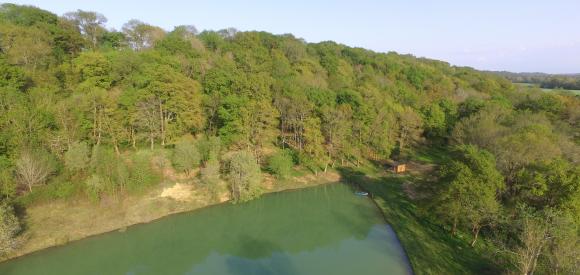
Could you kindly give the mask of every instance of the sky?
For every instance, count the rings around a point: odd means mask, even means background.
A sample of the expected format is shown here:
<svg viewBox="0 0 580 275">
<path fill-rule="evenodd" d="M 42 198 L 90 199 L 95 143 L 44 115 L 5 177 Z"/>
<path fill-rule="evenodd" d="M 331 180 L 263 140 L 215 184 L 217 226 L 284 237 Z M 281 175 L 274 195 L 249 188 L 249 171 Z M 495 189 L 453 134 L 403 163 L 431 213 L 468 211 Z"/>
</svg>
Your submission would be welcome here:
<svg viewBox="0 0 580 275">
<path fill-rule="evenodd" d="M 94 11 L 104 14 L 108 18 L 107 27 L 119 30 L 125 22 L 135 19 L 170 30 L 176 25 L 194 25 L 199 30 L 216 30 L 232 27 L 242 31 L 255 30 L 279 34 L 290 33 L 309 42 L 332 40 L 345 45 L 365 48 L 381 52 L 393 51 L 446 61 L 454 65 L 468 66 L 483 70 L 503 70 L 519 72 L 580 73 L 580 0 L 494 0 L 478 1 L 460 0 L 334 0 L 297 0 L 287 1 L 241 0 L 184 1 L 170 0 L 157 1 L 85 0 L 66 1 L 44 0 L 15 0 L 9 2 L 36 6 L 60 15 L 78 9 Z"/>
</svg>

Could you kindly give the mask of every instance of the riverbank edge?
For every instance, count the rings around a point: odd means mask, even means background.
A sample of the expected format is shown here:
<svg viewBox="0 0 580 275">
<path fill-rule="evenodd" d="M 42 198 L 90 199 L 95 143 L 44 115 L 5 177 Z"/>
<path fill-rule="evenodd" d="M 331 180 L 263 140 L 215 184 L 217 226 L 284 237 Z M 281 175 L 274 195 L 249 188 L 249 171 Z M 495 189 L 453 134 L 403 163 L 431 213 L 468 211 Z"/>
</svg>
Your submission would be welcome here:
<svg viewBox="0 0 580 275">
<path fill-rule="evenodd" d="M 373 204 L 382 217 L 385 222 L 390 226 L 396 237 L 397 241 L 402 249 L 403 250 L 405 259 L 408 264 L 409 268 L 412 275 L 416 274 L 415 269 L 411 260 L 409 252 L 403 243 L 399 235 L 395 229 L 392 225 L 391 221 L 387 218 L 386 214 L 381 206 L 380 206 L 378 201 L 374 197 L 372 193 L 361 184 L 358 182 L 353 181 L 357 188 L 363 191 L 368 193 L 368 198 Z"/>
<path fill-rule="evenodd" d="M 89 234 L 79 236 L 68 239 L 64 242 L 50 245 L 44 245 L 27 250 L 17 249 L 5 256 L 0 258 L 0 264 L 7 261 L 13 260 L 49 249 L 66 245 L 72 242 L 78 241 L 89 238 L 118 231 L 123 231 L 130 227 L 150 223 L 169 216 L 195 211 L 224 204 L 231 203 L 231 200 L 225 201 L 213 201 L 206 204 L 197 205 L 163 213 L 152 219 L 135 222 L 128 224 L 120 224 L 112 229 L 93 232 Z M 283 186 L 270 189 L 266 189 L 262 195 L 293 191 L 311 187 L 329 184 L 335 184 L 341 182 L 341 179 L 335 180 L 327 180 L 327 178 L 332 178 L 338 175 L 338 173 L 334 171 L 327 171 L 329 172 L 313 175 L 316 179 L 312 181 L 301 181 L 297 178 L 287 181 Z M 145 197 L 140 199 L 146 199 Z"/>
</svg>

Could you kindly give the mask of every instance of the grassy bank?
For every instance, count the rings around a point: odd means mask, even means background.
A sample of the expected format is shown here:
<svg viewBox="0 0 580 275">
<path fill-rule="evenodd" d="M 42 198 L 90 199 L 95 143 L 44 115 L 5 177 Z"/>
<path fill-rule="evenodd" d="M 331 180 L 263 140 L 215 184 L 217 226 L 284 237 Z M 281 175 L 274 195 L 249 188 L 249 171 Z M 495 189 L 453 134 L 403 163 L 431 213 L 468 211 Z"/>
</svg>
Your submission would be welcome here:
<svg viewBox="0 0 580 275">
<path fill-rule="evenodd" d="M 115 198 L 108 198 L 96 203 L 84 198 L 73 200 L 59 200 L 35 204 L 26 208 L 25 218 L 24 222 L 26 227 L 19 240 L 21 244 L 18 248 L 0 261 L 24 255 L 46 248 L 63 244 L 90 236 L 117 230 L 123 230 L 128 226 L 136 224 L 149 222 L 173 214 L 193 210 L 221 203 L 228 198 L 210 199 L 209 191 L 196 184 L 177 184 L 173 182 L 165 182 L 140 195 L 131 195 Z M 265 193 L 302 188 L 338 181 L 338 174 L 334 172 L 329 172 L 316 175 L 296 173 L 296 177 L 282 181 L 277 181 L 270 177 L 265 182 Z M 181 196 L 165 196 L 168 190 L 176 190 L 185 194 L 188 199 L 179 199 Z"/>
<path fill-rule="evenodd" d="M 452 236 L 445 230 L 420 213 L 417 205 L 405 191 L 405 183 L 418 179 L 416 175 L 399 176 L 371 168 L 355 169 L 344 168 L 340 172 L 341 176 L 346 182 L 356 183 L 373 195 L 373 199 L 382 211 L 388 223 L 392 226 L 403 246 L 410 261 L 415 274 L 498 274 L 499 272 L 490 259 L 482 258 L 480 251 L 469 246 L 467 239 Z"/>
</svg>

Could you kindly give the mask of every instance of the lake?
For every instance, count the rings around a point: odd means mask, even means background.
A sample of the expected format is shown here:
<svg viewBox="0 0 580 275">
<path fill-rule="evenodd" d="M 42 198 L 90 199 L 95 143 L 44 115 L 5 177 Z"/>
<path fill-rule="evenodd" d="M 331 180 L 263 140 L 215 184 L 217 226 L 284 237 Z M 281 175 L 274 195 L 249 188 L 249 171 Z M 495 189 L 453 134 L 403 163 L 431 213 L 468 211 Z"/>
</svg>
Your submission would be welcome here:
<svg viewBox="0 0 580 275">
<path fill-rule="evenodd" d="M 306 189 L 270 194 L 250 202 L 241 204 L 223 204 L 191 212 L 174 215 L 149 223 L 129 227 L 126 231 L 108 233 L 73 242 L 63 246 L 51 248 L 0 264 L 0 275 L 32 275 L 101 274 L 105 275 L 170 274 L 355 274 L 411 274 L 409 263 L 395 234 L 370 199 L 355 195 L 349 186 L 342 184 L 331 184 Z"/>
</svg>

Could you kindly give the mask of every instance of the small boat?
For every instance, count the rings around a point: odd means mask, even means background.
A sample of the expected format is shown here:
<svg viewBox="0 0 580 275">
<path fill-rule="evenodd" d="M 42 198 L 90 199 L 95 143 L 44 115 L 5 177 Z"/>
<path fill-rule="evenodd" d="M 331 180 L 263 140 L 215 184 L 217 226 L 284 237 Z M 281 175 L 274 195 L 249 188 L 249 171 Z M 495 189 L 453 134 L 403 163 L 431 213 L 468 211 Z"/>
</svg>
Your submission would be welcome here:
<svg viewBox="0 0 580 275">
<path fill-rule="evenodd" d="M 357 195 L 360 196 L 368 196 L 368 192 L 360 191 L 358 191 L 354 193 Z"/>
</svg>

